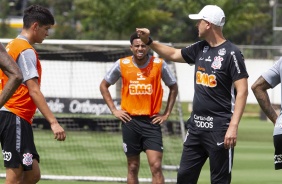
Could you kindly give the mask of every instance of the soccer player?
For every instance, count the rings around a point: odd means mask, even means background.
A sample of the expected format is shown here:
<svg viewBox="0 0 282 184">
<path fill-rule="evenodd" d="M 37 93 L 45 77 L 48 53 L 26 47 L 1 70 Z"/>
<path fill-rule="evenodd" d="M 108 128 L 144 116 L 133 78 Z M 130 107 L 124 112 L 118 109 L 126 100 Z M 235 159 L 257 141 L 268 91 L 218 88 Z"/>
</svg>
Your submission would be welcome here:
<svg viewBox="0 0 282 184">
<path fill-rule="evenodd" d="M 162 171 L 162 164 L 163 148 L 161 128 L 161 124 L 168 119 L 173 107 L 178 91 L 176 80 L 170 71 L 167 64 L 163 59 L 154 57 L 148 54 L 149 50 L 149 46 L 143 43 L 138 36 L 136 32 L 130 36 L 130 48 L 133 54 L 134 55 L 117 60 L 114 65 L 105 76 L 100 85 L 100 90 L 103 97 L 109 108 L 114 116 L 122 121 L 122 126 L 123 148 L 127 158 L 128 165 L 127 184 L 134 184 L 138 183 L 138 174 L 140 163 L 140 153 L 145 150 L 152 175 L 152 184 L 164 184 L 164 177 Z M 113 102 L 111 95 L 108 89 L 111 85 L 115 84 L 120 77 L 122 80 L 121 109 L 117 109 Z M 170 91 L 166 108 L 163 114 L 159 114 L 162 103 L 163 90 L 161 80 L 168 86 Z"/>
<path fill-rule="evenodd" d="M 24 10 L 23 23 L 23 28 L 20 34 L 7 45 L 6 49 L 8 53 L 14 60 L 17 63 L 23 74 L 23 79 L 22 83 L 13 95 L 0 110 L 0 123 L 1 121 L 0 131 L 2 151 L 4 160 L 4 165 L 6 168 L 6 184 L 24 183 L 33 184 L 37 183 L 40 179 L 39 157 L 34 142 L 32 127 L 32 120 L 36 110 L 38 107 L 39 110 L 48 121 L 54 134 L 54 138 L 59 141 L 64 141 L 66 137 L 64 130 L 59 124 L 49 108 L 41 91 L 40 92 L 41 76 L 41 67 L 37 52 L 32 46 L 33 44 L 42 42 L 48 34 L 48 31 L 54 23 L 54 18 L 48 9 L 37 5 L 32 5 Z M 8 78 L 1 70 L 0 74 L 4 88 L 6 87 Z"/>
<path fill-rule="evenodd" d="M 275 170 L 277 170 L 282 169 L 282 107 L 280 110 L 279 116 L 271 104 L 268 93 L 267 92 L 268 89 L 276 87 L 277 85 L 281 83 L 282 77 L 282 58 L 280 58 L 276 63 L 259 77 L 254 83 L 251 88 L 261 108 L 266 115 L 272 122 L 274 124 L 273 139 L 275 151 L 274 156 L 274 162 Z"/>
<path fill-rule="evenodd" d="M 196 184 L 202 167 L 208 158 L 210 162 L 211 183 L 215 184 L 222 183 L 226 184 L 231 182 L 231 174 L 234 152 L 234 147 L 236 146 L 238 129 L 239 123 L 244 110 L 248 93 L 248 86 L 247 81 L 248 75 L 245 65 L 243 56 L 238 48 L 224 37 L 222 31 L 225 21 L 225 15 L 222 9 L 215 5 L 207 5 L 197 14 L 191 14 L 188 18 L 197 20 L 198 35 L 202 40 L 182 49 L 176 49 L 154 41 L 150 37 L 150 31 L 145 28 L 137 28 L 136 30 L 141 39 L 145 43 L 150 44 L 150 48 L 156 52 L 162 57 L 168 60 L 183 63 L 187 63 L 191 65 L 195 65 L 193 110 L 188 121 L 188 130 L 186 138 L 183 145 L 183 150 L 178 173 L 177 180 L 177 184 Z"/>
<path fill-rule="evenodd" d="M 2 107 L 13 94 L 19 86 L 21 83 L 23 79 L 22 73 L 18 66 L 8 54 L 2 44 L 0 44 L 0 68 L 5 74 L 8 78 L 4 87 L 5 88 L 2 87 L 1 86 L 0 93 L 0 107 Z M 1 85 L 3 85 L 3 80 L 0 79 L 0 81 Z"/>
</svg>

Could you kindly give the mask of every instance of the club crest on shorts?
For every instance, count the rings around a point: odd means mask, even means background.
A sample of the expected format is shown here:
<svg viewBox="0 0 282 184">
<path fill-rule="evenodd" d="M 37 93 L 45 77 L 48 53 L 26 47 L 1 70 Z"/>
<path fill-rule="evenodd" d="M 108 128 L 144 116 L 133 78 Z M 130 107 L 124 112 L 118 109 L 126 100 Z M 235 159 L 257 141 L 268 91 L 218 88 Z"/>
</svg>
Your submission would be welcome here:
<svg viewBox="0 0 282 184">
<path fill-rule="evenodd" d="M 220 56 L 216 56 L 215 55 L 214 60 L 211 65 L 212 68 L 216 69 L 220 69 L 222 65 L 223 58 Z"/>
<path fill-rule="evenodd" d="M 27 166 L 32 165 L 33 161 L 32 157 L 33 159 L 33 155 L 29 153 L 25 153 L 24 155 L 23 153 L 23 164 Z"/>
</svg>

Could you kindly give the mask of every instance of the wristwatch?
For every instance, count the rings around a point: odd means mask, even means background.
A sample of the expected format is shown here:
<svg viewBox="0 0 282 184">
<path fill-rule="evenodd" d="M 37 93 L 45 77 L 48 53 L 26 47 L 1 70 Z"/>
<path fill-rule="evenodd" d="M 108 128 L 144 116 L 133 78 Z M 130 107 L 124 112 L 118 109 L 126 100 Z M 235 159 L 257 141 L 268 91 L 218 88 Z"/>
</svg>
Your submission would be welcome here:
<svg viewBox="0 0 282 184">
<path fill-rule="evenodd" d="M 149 41 L 145 44 L 149 46 L 153 41 L 151 37 L 149 37 Z"/>
</svg>

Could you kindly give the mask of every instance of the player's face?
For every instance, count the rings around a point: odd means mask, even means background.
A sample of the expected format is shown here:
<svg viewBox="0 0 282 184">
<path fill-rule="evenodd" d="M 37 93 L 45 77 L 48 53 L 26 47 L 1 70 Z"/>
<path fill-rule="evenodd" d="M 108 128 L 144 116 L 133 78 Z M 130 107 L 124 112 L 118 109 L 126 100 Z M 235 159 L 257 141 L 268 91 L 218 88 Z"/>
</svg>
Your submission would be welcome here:
<svg viewBox="0 0 282 184">
<path fill-rule="evenodd" d="M 146 57 L 148 53 L 149 49 L 149 47 L 142 42 L 141 39 L 134 39 L 132 45 L 130 47 L 135 59 L 136 59 L 140 61 L 141 61 L 146 59 L 147 61 L 147 57 Z"/>
<path fill-rule="evenodd" d="M 199 20 L 196 25 L 198 29 L 198 37 L 201 38 L 205 38 L 205 37 L 207 33 L 207 31 L 210 25 L 210 23 L 204 20 Z"/>
<path fill-rule="evenodd" d="M 44 25 L 40 26 L 38 25 L 36 30 L 35 37 L 35 43 L 42 43 L 45 38 L 49 35 L 48 32 L 51 27 L 51 25 Z"/>
</svg>

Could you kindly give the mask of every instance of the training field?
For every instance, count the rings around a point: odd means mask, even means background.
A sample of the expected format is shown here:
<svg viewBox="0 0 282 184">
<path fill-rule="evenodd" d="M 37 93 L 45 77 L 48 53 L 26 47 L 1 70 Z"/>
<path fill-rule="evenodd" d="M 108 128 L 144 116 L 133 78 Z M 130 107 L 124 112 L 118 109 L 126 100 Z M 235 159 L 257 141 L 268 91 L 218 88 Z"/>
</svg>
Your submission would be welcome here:
<svg viewBox="0 0 282 184">
<path fill-rule="evenodd" d="M 123 160 L 115 160 L 107 157 L 107 152 L 111 152 L 112 145 L 119 145 L 121 141 L 120 134 L 113 134 L 103 133 L 108 135 L 104 136 L 96 132 L 67 132 L 67 140 L 63 143 L 57 143 L 52 138 L 51 131 L 38 130 L 34 131 L 36 144 L 41 157 L 41 169 L 44 174 L 48 174 L 51 170 L 58 169 L 55 171 L 59 176 L 67 170 L 67 175 L 80 175 L 91 176 L 92 173 L 98 174 L 104 172 L 103 168 L 106 162 L 112 163 L 112 166 L 106 169 L 112 169 L 112 173 L 120 172 L 124 173 L 124 168 L 126 167 L 125 156 Z M 240 124 L 237 147 L 236 145 L 232 180 L 232 184 L 282 184 L 281 171 L 275 171 L 273 164 L 273 152 L 272 135 L 273 125 L 269 122 L 260 120 L 256 117 L 248 118 L 244 117 Z M 41 180 L 39 184 L 84 184 L 88 183 L 103 184 L 113 184 L 118 182 L 100 182 L 66 181 L 61 181 Z M 208 161 L 203 169 L 198 184 L 209 184 L 209 176 Z M 175 147 L 169 149 L 179 149 L 179 155 L 170 155 L 169 150 L 165 150 L 164 157 L 179 157 L 181 153 L 182 143 L 176 138 Z M 142 164 L 140 170 L 148 169 L 144 154 L 142 154 Z M 88 159 L 97 159 L 95 166 L 88 164 Z M 176 171 L 165 172 L 165 176 L 171 175 L 176 176 Z M 109 140 L 101 142 L 100 137 L 107 137 Z M 122 153 L 122 147 L 116 154 Z M 2 166 L 0 173 L 5 172 Z M 88 151 L 88 147 L 96 151 Z M 111 177 L 111 171 L 106 174 Z M 0 183 L 5 182 L 1 178 Z M 82 159 L 79 155 L 84 155 Z"/>
</svg>

